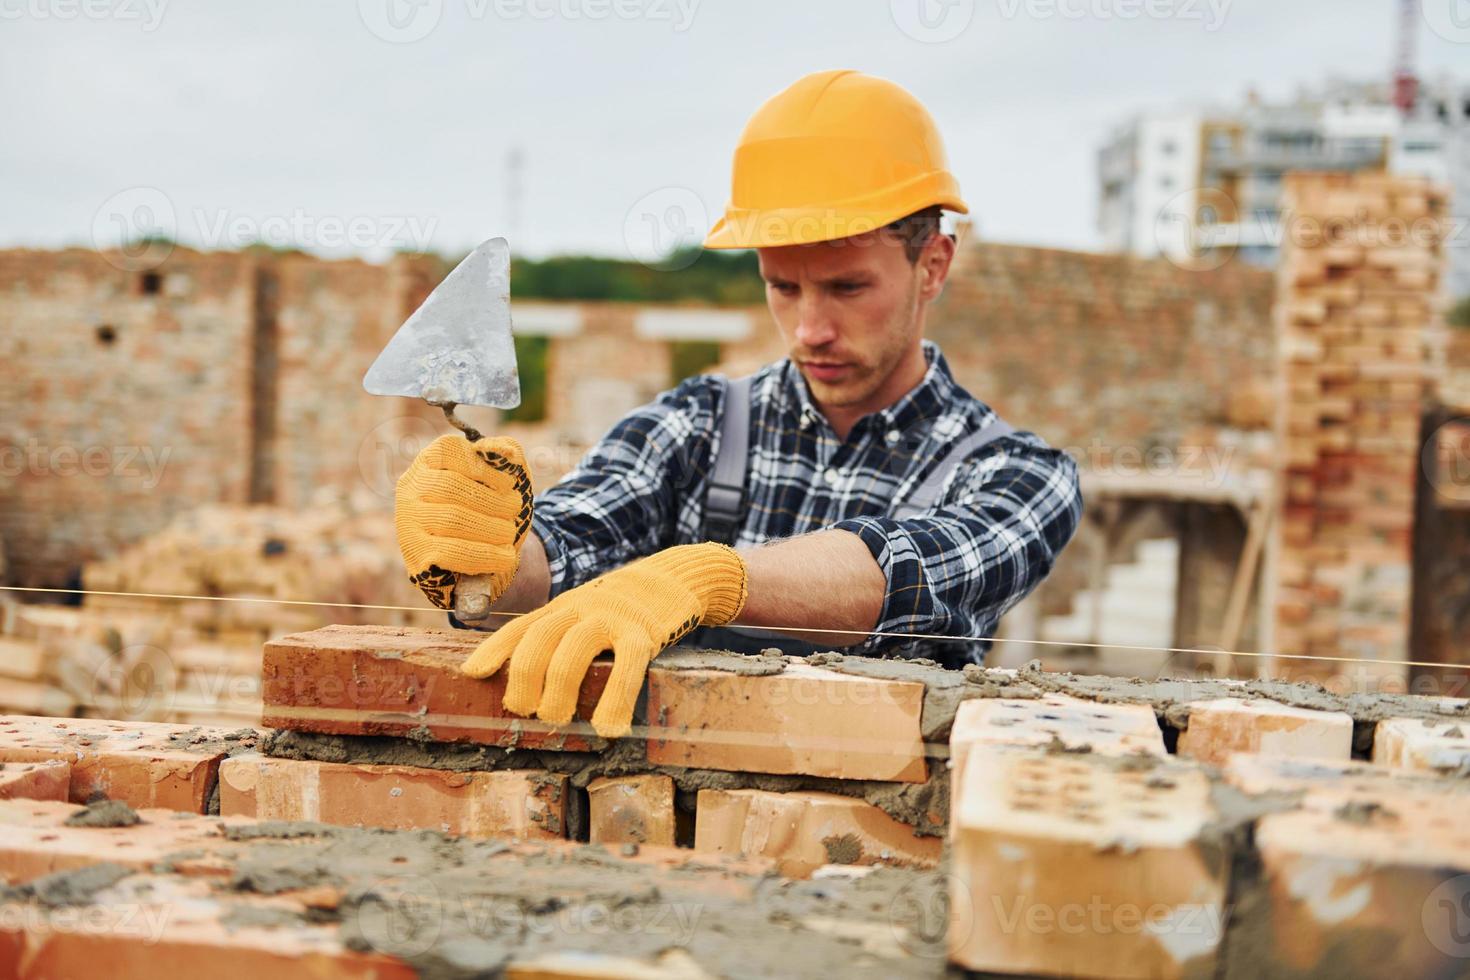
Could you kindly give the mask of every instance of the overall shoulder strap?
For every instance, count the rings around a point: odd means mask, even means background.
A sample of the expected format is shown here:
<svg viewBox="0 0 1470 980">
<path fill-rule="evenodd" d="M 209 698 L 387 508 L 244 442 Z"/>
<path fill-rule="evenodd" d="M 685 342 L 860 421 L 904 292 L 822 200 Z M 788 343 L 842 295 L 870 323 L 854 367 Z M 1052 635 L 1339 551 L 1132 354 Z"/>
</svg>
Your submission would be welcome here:
<svg viewBox="0 0 1470 980">
<path fill-rule="evenodd" d="M 945 457 L 912 492 L 907 500 L 896 507 L 892 516 L 899 519 L 911 517 L 931 510 L 938 500 L 945 483 L 953 472 L 978 449 L 1015 431 L 1013 427 L 997 415 L 987 426 L 958 440 Z"/>
<path fill-rule="evenodd" d="M 748 462 L 751 398 L 753 376 L 746 376 L 724 382 L 724 405 L 720 423 L 719 453 L 714 461 L 705 502 L 705 533 L 708 540 L 733 545 L 742 518 Z"/>
</svg>

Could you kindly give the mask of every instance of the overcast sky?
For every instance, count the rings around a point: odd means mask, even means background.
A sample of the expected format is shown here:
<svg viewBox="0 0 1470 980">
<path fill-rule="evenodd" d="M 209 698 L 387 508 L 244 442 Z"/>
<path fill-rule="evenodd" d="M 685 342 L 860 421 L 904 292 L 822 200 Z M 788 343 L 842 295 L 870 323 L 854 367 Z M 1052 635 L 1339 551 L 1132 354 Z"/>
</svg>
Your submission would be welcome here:
<svg viewBox="0 0 1470 980">
<path fill-rule="evenodd" d="M 490 235 L 509 234 L 518 252 L 641 255 L 671 239 L 651 239 L 651 224 L 701 231 L 725 204 L 731 150 L 745 120 L 761 101 L 808 71 L 849 66 L 893 79 L 913 91 L 935 114 L 981 235 L 992 240 L 1096 248 L 1094 151 L 1110 127 L 1141 109 L 1238 99 L 1249 86 L 1276 97 L 1336 74 L 1386 77 L 1392 60 L 1395 4 L 1385 0 L 323 0 L 0 0 L 0 246 L 105 242 L 127 228 L 154 227 L 197 247 L 289 240 L 324 254 L 383 254 L 397 246 L 459 251 Z M 1453 0 L 1427 0 L 1418 35 L 1423 72 L 1470 67 L 1470 21 L 1450 17 Z M 509 161 L 517 151 L 523 158 L 516 194 Z"/>
</svg>

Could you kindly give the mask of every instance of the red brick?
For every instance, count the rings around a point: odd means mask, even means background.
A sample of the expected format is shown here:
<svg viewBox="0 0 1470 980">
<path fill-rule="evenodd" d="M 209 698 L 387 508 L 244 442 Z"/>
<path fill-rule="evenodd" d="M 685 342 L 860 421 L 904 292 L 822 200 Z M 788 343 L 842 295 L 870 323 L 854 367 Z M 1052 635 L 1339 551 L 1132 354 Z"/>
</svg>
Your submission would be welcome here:
<svg viewBox="0 0 1470 980">
<path fill-rule="evenodd" d="M 697 980 L 711 976 L 683 949 L 669 948 L 653 961 L 635 959 L 609 954 L 591 954 L 583 952 L 552 953 L 508 964 L 505 974 L 506 980 Z"/>
<path fill-rule="evenodd" d="M 1161 757 L 1168 755 L 1154 710 L 1146 705 L 1108 704 L 1052 693 L 1037 699 L 974 699 L 961 703 L 956 713 L 950 739 L 952 800 L 957 799 L 966 760 L 975 745 L 1047 746 L 1055 740 L 1068 749 L 1111 755 L 1145 754 Z"/>
<path fill-rule="evenodd" d="M 270 758 L 245 753 L 229 759 L 220 765 L 220 815 L 244 816 L 267 820 L 303 820 L 350 826 L 396 829 L 429 829 L 475 837 L 563 838 L 568 777 L 535 771 L 457 772 L 409 766 L 335 763 Z"/>
<path fill-rule="evenodd" d="M 673 846 L 675 841 L 674 787 L 671 777 L 655 774 L 643 774 L 619 777 L 600 777 L 588 783 L 590 836 L 591 843 L 631 843 Z"/>
<path fill-rule="evenodd" d="M 1252 796 L 1271 793 L 1304 793 L 1302 804 L 1338 805 L 1350 799 L 1373 799 L 1378 794 L 1421 789 L 1439 783 L 1432 783 L 1414 773 L 1366 762 L 1241 754 L 1235 754 L 1223 769 L 1226 781 Z"/>
<path fill-rule="evenodd" d="M 1353 720 L 1345 713 L 1301 709 L 1267 700 L 1223 699 L 1190 704 L 1188 727 L 1179 735 L 1178 754 L 1221 766 L 1236 752 L 1309 758 L 1348 759 L 1351 754 Z"/>
<path fill-rule="evenodd" d="M 45 718 L 0 715 L 0 762 L 66 761 L 71 767 L 70 800 L 83 803 L 97 792 L 135 807 L 159 807 L 201 813 L 205 811 L 223 753 L 207 740 L 222 739 L 228 731 L 157 723 Z M 206 740 L 196 746 L 187 744 L 191 737 Z"/>
<path fill-rule="evenodd" d="M 926 778 L 925 749 L 920 729 L 924 690 L 921 683 L 862 677 L 800 664 L 787 666 L 781 673 L 760 676 L 705 669 L 677 670 L 651 668 L 648 689 L 648 758 L 654 764 L 781 774 L 802 774 L 837 778 L 921 782 Z"/>
<path fill-rule="evenodd" d="M 126 827 L 72 827 L 65 820 L 83 809 L 75 804 L 50 801 L 0 800 L 0 877 L 11 883 L 24 882 L 43 875 L 109 861 L 144 870 L 169 855 L 189 851 L 195 855 L 177 870 L 203 875 L 223 873 L 225 858 L 240 847 L 220 837 L 220 819 L 162 809 L 138 809 L 142 824 Z"/>
<path fill-rule="evenodd" d="M 595 661 L 581 689 L 576 723 L 558 729 L 532 718 L 511 715 L 502 708 L 506 671 L 482 680 L 461 675 L 459 667 L 485 635 L 479 633 L 376 626 L 331 626 L 274 640 L 264 645 L 262 723 L 267 727 L 327 733 L 363 735 L 425 735 L 435 740 L 575 751 L 590 749 L 596 741 L 584 719 L 590 718 L 610 670 L 610 659 Z"/>
<path fill-rule="evenodd" d="M 1456 721 L 1428 721 L 1417 719 L 1387 719 L 1378 723 L 1375 729 L 1373 759 L 1378 764 L 1399 768 L 1432 772 L 1458 772 L 1470 770 L 1470 720 Z"/>
<path fill-rule="evenodd" d="M 971 755 L 965 767 L 962 792 L 952 809 L 950 960 L 955 964 L 978 971 L 1095 977 L 1169 977 L 1212 972 L 1224 927 L 1227 863 L 1223 850 L 1202 840 L 1214 815 L 1208 778 L 1199 768 L 1164 762 L 1142 768 L 1085 754 L 1056 754 L 997 746 Z"/>
<path fill-rule="evenodd" d="M 387 956 L 349 951 L 341 942 L 336 924 L 317 925 L 301 921 L 289 924 L 249 925 L 227 919 L 234 912 L 275 909 L 305 911 L 301 902 L 284 896 L 267 898 L 215 892 L 203 881 L 170 876 L 135 874 L 101 892 L 86 908 L 9 905 L 0 916 L 0 975 L 18 980 L 104 975 L 113 980 L 147 980 L 167 976 L 207 976 L 214 980 L 245 980 L 268 975 L 273 980 L 321 980 L 326 977 L 348 980 L 410 980 L 416 975 L 408 965 Z"/>
<path fill-rule="evenodd" d="M 1382 793 L 1361 795 L 1345 807 L 1339 792 L 1314 802 L 1311 790 L 1300 810 L 1263 816 L 1254 833 L 1261 866 L 1258 891 L 1264 902 L 1246 906 L 1251 921 L 1242 923 L 1241 936 L 1249 936 L 1251 962 L 1272 964 L 1273 971 L 1286 975 L 1342 975 L 1342 950 L 1357 950 L 1368 959 L 1359 963 L 1365 975 L 1416 977 L 1461 975 L 1470 946 L 1463 936 L 1464 911 L 1470 901 L 1470 835 L 1464 828 L 1467 794 L 1406 791 L 1400 781 L 1385 781 Z M 1249 969 L 1231 970 L 1230 976 L 1248 976 Z"/>
<path fill-rule="evenodd" d="M 49 760 L 44 762 L 28 763 L 0 763 L 0 800 L 19 799 L 65 801 L 68 797 L 71 774 L 69 763 L 58 760 Z"/>
<path fill-rule="evenodd" d="M 824 792 L 774 792 L 747 790 L 700 790 L 696 808 L 696 850 L 773 858 L 783 876 L 804 877 L 826 864 L 933 867 L 941 855 L 941 838 L 916 836 L 912 828 L 863 800 Z"/>
</svg>

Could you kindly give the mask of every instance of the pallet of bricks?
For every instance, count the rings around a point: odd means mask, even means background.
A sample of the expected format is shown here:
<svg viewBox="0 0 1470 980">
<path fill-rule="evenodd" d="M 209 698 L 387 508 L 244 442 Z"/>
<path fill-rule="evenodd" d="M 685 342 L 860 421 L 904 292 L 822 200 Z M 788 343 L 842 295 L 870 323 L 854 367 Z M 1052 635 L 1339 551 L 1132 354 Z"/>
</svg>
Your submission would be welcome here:
<svg viewBox="0 0 1470 980">
<path fill-rule="evenodd" d="M 451 631 L 340 625 L 274 639 L 263 650 L 263 727 L 233 730 L 158 724 L 0 717 L 0 760 L 5 761 L 0 843 L 0 974 L 57 977 L 106 956 L 114 977 L 196 968 L 275 977 L 464 977 L 945 976 L 956 970 L 1035 976 L 1144 977 L 1463 976 L 1470 965 L 1470 841 L 1462 823 L 1470 798 L 1470 702 L 1404 695 L 1338 696 L 1310 683 L 1120 679 L 819 656 L 805 659 L 673 649 L 654 661 L 630 736 L 608 743 L 586 726 L 610 666 L 594 663 L 572 724 L 559 730 L 500 711 L 503 679 L 469 680 L 457 671 L 477 637 Z M 67 929 L 79 917 L 111 928 Z"/>
<path fill-rule="evenodd" d="M 1288 653 L 1342 655 L 1391 660 L 1407 660 L 1411 548 L 1421 417 L 1441 374 L 1444 341 L 1440 288 L 1448 207 L 1445 189 L 1425 180 L 1381 174 L 1292 174 L 1286 179 L 1283 207 L 1288 232 L 1278 273 L 1277 324 L 1284 390 L 1278 419 L 1285 497 L 1278 552 L 1277 648 Z M 1396 668 L 1364 668 L 1403 681 Z"/>
<path fill-rule="evenodd" d="M 335 622 L 439 622 L 402 573 L 389 520 L 381 509 L 330 497 L 299 514 L 266 507 L 209 506 L 182 516 L 169 527 L 84 570 L 84 588 L 92 592 L 142 593 L 138 596 L 88 594 L 77 607 L 10 604 L 0 624 L 0 709 L 26 713 L 225 725 L 257 723 L 260 715 L 260 650 L 267 637 Z M 416 607 L 424 613 L 297 605 L 302 601 Z"/>
</svg>

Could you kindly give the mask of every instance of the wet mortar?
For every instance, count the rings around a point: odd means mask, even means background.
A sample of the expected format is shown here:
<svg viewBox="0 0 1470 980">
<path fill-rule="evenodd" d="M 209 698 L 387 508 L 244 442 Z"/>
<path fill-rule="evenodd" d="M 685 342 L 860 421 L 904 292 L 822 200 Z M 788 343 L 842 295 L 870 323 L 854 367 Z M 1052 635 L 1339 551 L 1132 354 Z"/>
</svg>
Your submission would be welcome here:
<svg viewBox="0 0 1470 980">
<path fill-rule="evenodd" d="M 133 826 L 143 822 L 141 818 L 131 806 L 121 800 L 99 799 L 88 803 L 84 808 L 68 816 L 64 822 L 66 826 L 109 828 Z"/>
<path fill-rule="evenodd" d="M 226 925 L 284 927 L 299 923 L 336 921 L 342 941 L 353 950 L 387 953 L 407 961 L 422 977 L 446 980 L 494 975 L 510 963 L 560 951 L 653 960 L 670 949 L 682 949 L 703 968 L 731 978 L 828 972 L 857 977 L 939 977 L 945 975 L 942 921 L 935 921 L 935 898 L 945 887 L 941 873 L 880 868 L 854 881 L 798 881 L 737 871 L 699 860 L 663 869 L 624 859 L 596 846 L 552 846 L 459 838 L 432 831 L 388 831 L 299 823 L 271 822 L 223 827 L 223 837 L 244 844 L 220 890 L 269 896 L 328 884 L 341 890 L 335 909 L 243 909 L 231 913 Z M 865 933 L 861 942 L 852 937 L 854 927 Z"/>
</svg>

